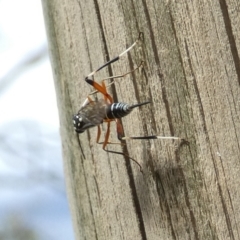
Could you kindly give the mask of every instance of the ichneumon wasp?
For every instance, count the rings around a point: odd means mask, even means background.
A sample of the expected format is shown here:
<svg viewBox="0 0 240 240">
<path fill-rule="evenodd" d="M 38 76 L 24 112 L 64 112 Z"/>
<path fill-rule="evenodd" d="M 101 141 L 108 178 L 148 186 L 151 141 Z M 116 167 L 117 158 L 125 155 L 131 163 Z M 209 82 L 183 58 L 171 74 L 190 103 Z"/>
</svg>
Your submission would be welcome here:
<svg viewBox="0 0 240 240">
<path fill-rule="evenodd" d="M 109 141 L 110 129 L 110 124 L 113 120 L 116 123 L 117 135 L 118 138 L 121 142 L 130 139 L 169 139 L 182 140 L 181 138 L 172 136 L 167 137 L 154 135 L 148 136 L 134 136 L 130 137 L 124 136 L 123 131 L 123 127 L 119 119 L 127 115 L 135 108 L 150 103 L 149 101 L 131 105 L 126 103 L 118 102 L 114 102 L 112 97 L 107 91 L 107 87 L 114 83 L 115 79 L 124 77 L 129 74 L 140 68 L 143 64 L 143 62 L 138 66 L 134 69 L 122 75 L 112 76 L 102 80 L 100 84 L 94 81 L 94 75 L 99 71 L 105 67 L 119 60 L 122 56 L 128 52 L 141 40 L 143 34 L 141 31 L 137 40 L 128 48 L 116 57 L 112 59 L 100 67 L 96 70 L 90 73 L 84 80 L 93 87 L 95 91 L 89 94 L 85 101 L 83 103 L 78 113 L 73 116 L 73 123 L 75 131 L 79 134 L 90 128 L 97 126 L 98 128 L 97 138 L 96 142 L 102 144 L 102 147 L 106 152 L 118 154 L 126 156 L 138 164 L 140 168 L 140 171 L 142 171 L 141 165 L 134 159 L 122 152 L 113 151 L 107 149 L 107 145 L 113 143 Z M 103 122 L 107 122 L 107 128 L 104 141 L 100 143 L 101 130 L 100 126 Z M 96 101 L 93 101 L 90 96 L 90 95 L 100 92 L 104 98 Z M 114 80 L 110 84 L 106 86 L 104 81 L 110 79 Z"/>
</svg>

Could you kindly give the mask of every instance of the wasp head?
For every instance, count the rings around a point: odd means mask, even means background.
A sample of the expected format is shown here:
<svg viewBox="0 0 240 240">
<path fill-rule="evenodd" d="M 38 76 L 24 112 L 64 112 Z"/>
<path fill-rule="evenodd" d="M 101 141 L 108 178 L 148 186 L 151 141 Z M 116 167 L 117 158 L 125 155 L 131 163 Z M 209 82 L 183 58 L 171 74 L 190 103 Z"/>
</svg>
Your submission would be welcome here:
<svg viewBox="0 0 240 240">
<path fill-rule="evenodd" d="M 95 125 L 89 122 L 85 122 L 82 116 L 78 114 L 74 115 L 72 119 L 75 131 L 80 134 L 81 133 L 82 133 L 87 129 L 95 126 Z"/>
</svg>

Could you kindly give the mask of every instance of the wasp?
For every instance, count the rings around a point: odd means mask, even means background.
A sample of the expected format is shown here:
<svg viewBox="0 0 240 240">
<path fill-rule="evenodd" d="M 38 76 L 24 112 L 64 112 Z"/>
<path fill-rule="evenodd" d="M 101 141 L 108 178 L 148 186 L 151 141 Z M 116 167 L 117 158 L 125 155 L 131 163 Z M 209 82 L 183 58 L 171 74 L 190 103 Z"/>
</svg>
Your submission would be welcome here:
<svg viewBox="0 0 240 240">
<path fill-rule="evenodd" d="M 143 36 L 141 31 L 137 40 L 128 48 L 123 52 L 116 57 L 101 66 L 96 70 L 90 73 L 85 79 L 86 82 L 92 86 L 94 90 L 86 99 L 79 110 L 77 114 L 74 115 L 72 119 L 75 131 L 79 134 L 83 133 L 86 130 L 93 127 L 97 127 L 98 129 L 97 138 L 96 142 L 102 144 L 102 147 L 105 151 L 126 156 L 130 159 L 137 163 L 141 172 L 142 168 L 141 165 L 134 159 L 122 152 L 113 151 L 106 148 L 108 144 L 112 144 L 109 140 L 110 130 L 110 123 L 114 120 L 116 124 L 117 136 L 121 142 L 130 139 L 170 139 L 181 140 L 181 138 L 172 136 L 167 137 L 154 135 L 148 136 L 136 136 L 128 137 L 124 136 L 123 127 L 121 123 L 120 119 L 130 114 L 133 109 L 150 103 L 150 101 L 135 104 L 131 104 L 120 102 L 114 102 L 112 97 L 107 91 L 107 87 L 113 84 L 116 78 L 121 78 L 133 72 L 142 66 L 143 62 L 138 66 L 134 69 L 124 74 L 110 77 L 101 81 L 101 84 L 95 81 L 94 80 L 94 75 L 99 71 L 105 67 L 119 60 L 122 56 L 128 52 L 140 41 Z M 107 123 L 107 128 L 104 140 L 103 142 L 100 142 L 101 130 L 100 126 L 103 122 Z M 102 94 L 104 98 L 96 101 L 91 99 L 90 95 L 98 92 Z M 106 86 L 104 81 L 109 79 L 114 79 L 108 86 Z"/>
</svg>

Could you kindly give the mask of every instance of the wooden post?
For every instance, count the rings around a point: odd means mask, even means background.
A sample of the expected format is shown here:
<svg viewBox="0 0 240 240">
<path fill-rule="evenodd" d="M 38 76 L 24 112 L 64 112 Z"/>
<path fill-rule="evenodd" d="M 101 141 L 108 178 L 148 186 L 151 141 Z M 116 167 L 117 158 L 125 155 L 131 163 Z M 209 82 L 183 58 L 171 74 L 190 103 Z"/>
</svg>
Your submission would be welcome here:
<svg viewBox="0 0 240 240">
<path fill-rule="evenodd" d="M 240 6 L 238 1 L 162 1 L 121 1 L 117 0 L 105 1 L 42 0 L 58 103 L 66 180 L 76 239 L 203 239 L 240 239 L 240 177 L 240 81 L 239 38 Z M 83 79 L 91 72 L 111 58 L 119 54 L 135 41 L 140 31 L 144 32 L 144 40 L 119 61 L 95 75 L 98 81 L 110 75 L 120 74 L 134 68 L 143 60 L 144 68 L 125 78 L 118 81 L 110 90 L 116 101 L 135 103 L 150 100 L 152 103 L 135 110 L 122 120 L 126 136 L 159 134 L 167 136 L 172 135 L 186 138 L 190 145 L 182 145 L 170 140 L 128 141 L 126 147 L 127 153 L 143 166 L 143 175 L 135 163 L 120 155 L 109 154 L 102 150 L 100 145 L 95 143 L 97 128 L 93 128 L 77 137 L 72 125 L 72 115 L 76 113 L 92 88 Z M 116 139 L 116 131 L 113 123 L 111 139 Z M 110 148 L 121 150 L 120 146 L 111 145 Z"/>
</svg>

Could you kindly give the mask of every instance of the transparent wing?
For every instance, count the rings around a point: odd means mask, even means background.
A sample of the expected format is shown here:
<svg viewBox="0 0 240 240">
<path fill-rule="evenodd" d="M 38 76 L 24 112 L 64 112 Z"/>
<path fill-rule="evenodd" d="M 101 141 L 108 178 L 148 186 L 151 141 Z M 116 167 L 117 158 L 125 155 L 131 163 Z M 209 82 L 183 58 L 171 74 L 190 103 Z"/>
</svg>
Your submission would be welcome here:
<svg viewBox="0 0 240 240">
<path fill-rule="evenodd" d="M 81 116 L 82 120 L 82 122 L 91 124 L 96 126 L 97 125 L 101 124 L 106 116 L 106 108 L 108 105 L 105 101 L 105 100 L 101 99 L 103 100 L 89 102 L 86 106 L 83 107 L 79 110 L 78 115 Z"/>
</svg>

